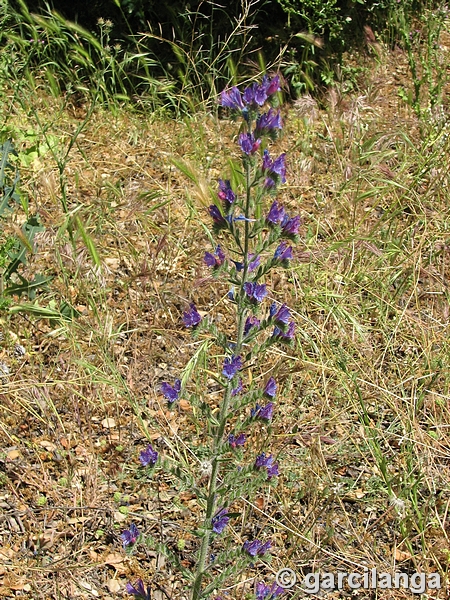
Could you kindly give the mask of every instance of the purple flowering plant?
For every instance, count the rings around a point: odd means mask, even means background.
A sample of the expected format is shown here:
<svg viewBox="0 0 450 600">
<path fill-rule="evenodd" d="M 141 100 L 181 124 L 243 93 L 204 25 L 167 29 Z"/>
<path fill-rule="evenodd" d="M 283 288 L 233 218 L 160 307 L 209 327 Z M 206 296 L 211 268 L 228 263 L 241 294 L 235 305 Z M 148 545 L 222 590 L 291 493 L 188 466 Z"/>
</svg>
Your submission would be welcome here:
<svg viewBox="0 0 450 600">
<path fill-rule="evenodd" d="M 281 83 L 280 76 L 276 75 L 248 85 L 242 92 L 237 86 L 224 90 L 220 97 L 220 106 L 242 121 L 236 140 L 236 152 L 240 158 L 240 166 L 232 164 L 232 177 L 218 179 L 215 202 L 207 209 L 212 223 L 210 238 L 214 245 L 204 255 L 202 268 L 211 272 L 230 287 L 228 305 L 233 312 L 235 328 L 220 332 L 213 316 L 202 317 L 197 308 L 198 304 L 193 302 L 183 312 L 182 321 L 196 339 L 206 333 L 220 351 L 215 353 L 216 374 L 214 380 L 219 388 L 220 400 L 207 394 L 189 394 L 189 400 L 196 409 L 196 418 L 207 437 L 197 458 L 202 466 L 200 475 L 185 483 L 195 494 L 203 513 L 198 526 L 198 545 L 194 572 L 189 571 L 159 542 L 152 541 L 158 550 L 172 559 L 188 581 L 191 600 L 206 599 L 242 569 L 267 559 L 273 543 L 260 531 L 260 539 L 245 539 L 236 545 L 236 533 L 232 533 L 234 520 L 243 516 L 235 509 L 242 495 L 253 498 L 262 486 L 275 486 L 281 473 L 280 464 L 270 451 L 270 436 L 257 436 L 260 430 L 271 431 L 281 384 L 274 376 L 266 376 L 262 381 L 249 373 L 272 345 L 295 343 L 295 324 L 288 306 L 275 301 L 266 276 L 272 269 L 289 268 L 294 258 L 293 245 L 299 238 L 300 217 L 288 213 L 281 200 L 274 197 L 286 180 L 288 165 L 286 154 L 271 154 L 268 147 L 282 131 L 283 121 L 277 104 Z M 188 394 L 190 369 L 176 379 L 163 382 L 159 389 L 170 406 L 176 409 L 179 400 Z M 139 455 L 143 465 L 149 465 L 152 471 L 168 469 L 168 462 L 150 446 Z M 281 588 L 260 583 L 256 585 L 256 599 L 268 600 L 282 594 Z M 124 545 L 130 546 L 145 539 L 145 534 L 132 535 L 131 529 L 122 536 Z M 148 594 L 140 580 L 134 587 L 129 583 L 128 592 L 141 598 Z M 211 364 L 206 367 L 211 374 Z"/>
</svg>

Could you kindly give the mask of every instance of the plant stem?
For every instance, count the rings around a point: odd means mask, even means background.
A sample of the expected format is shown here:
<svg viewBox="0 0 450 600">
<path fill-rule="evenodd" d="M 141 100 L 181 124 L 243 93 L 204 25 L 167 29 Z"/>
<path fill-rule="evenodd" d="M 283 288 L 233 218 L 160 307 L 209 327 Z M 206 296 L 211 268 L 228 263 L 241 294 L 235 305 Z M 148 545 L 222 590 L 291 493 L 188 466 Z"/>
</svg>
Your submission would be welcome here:
<svg viewBox="0 0 450 600">
<path fill-rule="evenodd" d="M 230 402 L 232 397 L 233 381 L 231 379 L 226 388 L 220 410 L 219 421 L 214 439 L 212 467 L 209 483 L 206 512 L 204 522 L 204 531 L 197 564 L 197 570 L 192 590 L 191 600 L 200 600 L 202 593 L 201 586 L 206 569 L 211 537 L 211 520 L 216 509 L 216 494 L 219 475 L 220 462 L 217 453 L 222 441 L 228 417 Z M 243 301 L 244 295 L 244 285 L 246 281 L 248 272 L 249 234 L 250 230 L 249 221 L 245 220 L 245 231 L 243 263 L 244 267 L 238 300 L 238 321 L 235 351 L 237 357 L 240 353 L 243 345 L 245 321 L 247 314 L 247 309 Z M 246 160 L 246 194 L 245 217 L 249 218 L 251 198 L 250 173 L 250 164 Z"/>
</svg>

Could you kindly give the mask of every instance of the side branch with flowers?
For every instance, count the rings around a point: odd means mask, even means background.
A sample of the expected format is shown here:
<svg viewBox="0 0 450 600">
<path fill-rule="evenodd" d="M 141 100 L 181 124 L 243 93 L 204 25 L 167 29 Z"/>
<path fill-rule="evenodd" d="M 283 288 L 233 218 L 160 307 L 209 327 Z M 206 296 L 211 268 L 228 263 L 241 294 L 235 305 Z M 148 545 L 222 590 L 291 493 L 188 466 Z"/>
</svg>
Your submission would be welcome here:
<svg viewBox="0 0 450 600">
<path fill-rule="evenodd" d="M 213 319 L 202 319 L 194 303 L 183 315 L 183 322 L 196 336 L 207 331 L 223 352 L 223 364 L 217 379 L 222 389 L 222 398 L 217 411 L 205 410 L 205 427 L 210 439 L 207 482 L 203 488 L 194 486 L 199 504 L 204 510 L 203 522 L 199 528 L 200 545 L 194 574 L 181 570 L 188 581 L 192 600 L 211 598 L 222 585 L 243 569 L 266 557 L 272 545 L 271 540 L 248 539 L 237 550 L 235 542 L 224 548 L 230 521 L 238 516 L 232 507 L 243 494 L 251 498 L 262 485 L 274 485 L 279 474 L 279 465 L 265 447 L 266 441 L 258 446 L 247 444 L 248 430 L 256 422 L 272 423 L 278 384 L 272 376 L 260 387 L 246 382 L 245 374 L 273 344 L 292 344 L 296 328 L 287 305 L 273 302 L 266 308 L 265 301 L 269 294 L 264 278 L 275 267 L 287 268 L 293 258 L 292 243 L 297 242 L 300 223 L 300 216 L 291 217 L 275 197 L 279 185 L 286 182 L 286 154 L 272 158 L 268 148 L 269 142 L 275 139 L 283 126 L 280 110 L 276 108 L 280 89 L 280 78 L 265 76 L 260 84 L 254 83 L 241 93 L 237 86 L 222 92 L 220 104 L 242 119 L 238 143 L 241 152 L 242 170 L 241 183 L 232 186 L 230 180 L 219 180 L 218 199 L 209 209 L 215 236 L 222 238 L 214 250 L 205 254 L 204 261 L 217 277 L 227 280 L 231 288 L 228 296 L 234 305 L 235 335 L 219 333 Z M 185 392 L 180 379 L 162 384 L 161 391 L 171 407 Z M 278 585 L 258 582 L 255 587 L 256 600 L 270 600 L 284 592 Z M 141 463 L 152 472 L 161 466 L 157 452 L 150 446 L 140 454 Z M 127 549 L 145 541 L 134 525 L 121 536 Z M 151 594 L 140 579 L 135 585 L 128 584 L 127 591 L 134 596 L 146 600 Z M 273 197 L 267 214 L 262 216 L 265 196 Z"/>
</svg>

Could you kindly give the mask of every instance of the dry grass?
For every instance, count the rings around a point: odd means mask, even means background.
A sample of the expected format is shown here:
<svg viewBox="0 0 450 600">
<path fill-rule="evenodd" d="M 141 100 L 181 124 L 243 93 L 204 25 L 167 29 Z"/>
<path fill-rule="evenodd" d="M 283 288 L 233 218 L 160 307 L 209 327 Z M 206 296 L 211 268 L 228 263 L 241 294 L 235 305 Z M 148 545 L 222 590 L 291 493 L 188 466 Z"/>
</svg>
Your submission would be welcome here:
<svg viewBox="0 0 450 600">
<path fill-rule="evenodd" d="M 226 158 L 235 154 L 234 125 L 200 113 L 181 123 L 143 118 L 124 111 L 116 115 L 96 110 L 72 148 L 66 170 L 70 212 L 75 210 L 101 256 L 101 267 L 95 267 L 79 233 L 75 230 L 75 247 L 68 242 L 54 161 L 48 152 L 22 170 L 23 186 L 47 226 L 31 268 L 55 275 L 50 289 L 54 300 L 66 300 L 81 313 L 74 323 L 53 323 L 19 314 L 3 317 L 0 360 L 12 371 L 2 382 L 0 432 L 0 598 L 111 598 L 123 595 L 126 580 L 151 580 L 155 598 L 184 598 L 176 573 L 154 552 L 140 548 L 131 558 L 122 553 L 119 535 L 130 521 L 175 548 L 186 567 L 194 560 L 198 507 L 193 494 L 162 476 L 152 488 L 141 478 L 137 457 L 148 437 L 197 479 L 204 431 L 190 402 L 184 401 L 177 412 L 167 411 L 158 390 L 159 383 L 180 373 L 194 354 L 198 363 L 189 385 L 214 401 L 204 354 L 206 339 L 194 342 L 180 325 L 180 314 L 190 301 L 225 324 L 232 311 L 226 300 L 227 287 L 212 281 L 201 259 L 211 245 L 199 221 L 209 224 L 203 203 L 226 165 Z M 240 544 L 247 534 L 263 531 L 275 541 L 271 565 L 244 573 L 242 583 L 228 590 L 229 598 L 243 598 L 255 576 L 268 579 L 281 567 L 292 567 L 301 576 L 311 571 L 361 571 L 365 565 L 380 571 L 439 572 L 445 580 L 450 559 L 448 510 L 450 503 L 449 450 L 449 181 L 447 129 L 423 131 L 398 98 L 394 74 L 404 83 L 405 58 L 397 52 L 371 67 L 357 94 L 330 93 L 322 108 L 306 97 L 290 108 L 280 149 L 289 151 L 289 183 L 279 196 L 291 211 L 303 214 L 303 237 L 292 269 L 267 281 L 274 297 L 291 305 L 299 329 L 295 349 L 273 351 L 252 379 L 273 374 L 282 385 L 272 434 L 283 472 L 277 488 L 253 503 L 241 499 L 242 516 L 232 528 L 233 544 Z M 64 148 L 83 115 L 83 108 L 58 108 L 46 97 L 32 98 L 32 112 L 15 106 L 9 122 L 18 135 L 26 128 L 38 129 L 33 110 Z M 171 157 L 184 159 L 199 173 L 199 190 L 171 164 Z M 359 598 L 399 599 L 410 597 L 404 590 L 356 593 Z M 14 355 L 17 343 L 26 347 L 25 357 Z M 426 597 L 447 598 L 445 581 L 441 591 Z M 216 357 L 210 356 L 207 367 L 214 372 Z M 328 598 L 345 598 L 344 592 L 335 592 Z"/>
</svg>

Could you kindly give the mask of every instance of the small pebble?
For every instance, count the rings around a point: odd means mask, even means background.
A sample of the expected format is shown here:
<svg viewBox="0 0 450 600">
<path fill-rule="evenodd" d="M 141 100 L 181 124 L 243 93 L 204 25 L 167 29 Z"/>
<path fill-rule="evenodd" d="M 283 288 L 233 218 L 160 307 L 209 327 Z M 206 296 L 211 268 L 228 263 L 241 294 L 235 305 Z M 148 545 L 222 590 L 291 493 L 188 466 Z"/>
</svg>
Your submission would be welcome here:
<svg viewBox="0 0 450 600">
<path fill-rule="evenodd" d="M 8 366 L 4 363 L 0 361 L 0 375 L 6 375 L 6 376 L 10 374 L 10 370 Z"/>
<path fill-rule="evenodd" d="M 20 344 L 16 344 L 14 350 L 14 355 L 19 358 L 25 356 L 26 352 L 26 350 L 24 346 Z"/>
<path fill-rule="evenodd" d="M 9 376 L 10 372 L 10 370 L 8 366 L 4 363 L 0 361 L 0 382 L 4 385 L 6 385 L 8 381 L 7 377 Z"/>
</svg>

